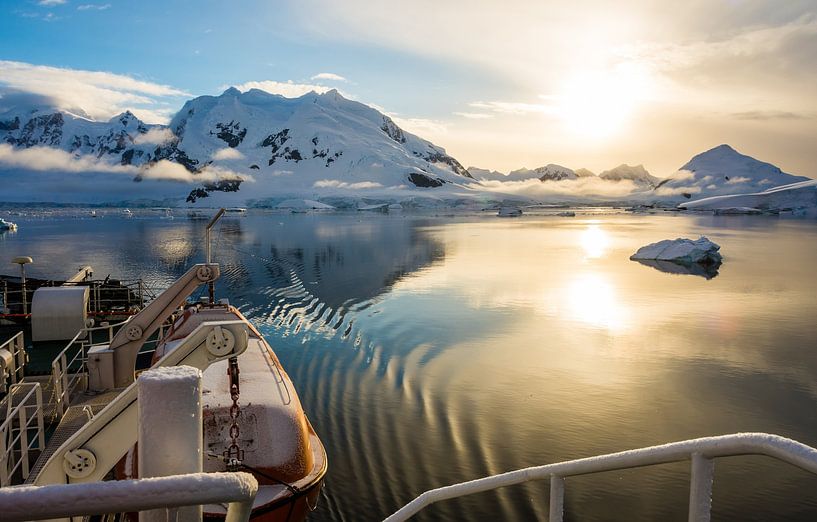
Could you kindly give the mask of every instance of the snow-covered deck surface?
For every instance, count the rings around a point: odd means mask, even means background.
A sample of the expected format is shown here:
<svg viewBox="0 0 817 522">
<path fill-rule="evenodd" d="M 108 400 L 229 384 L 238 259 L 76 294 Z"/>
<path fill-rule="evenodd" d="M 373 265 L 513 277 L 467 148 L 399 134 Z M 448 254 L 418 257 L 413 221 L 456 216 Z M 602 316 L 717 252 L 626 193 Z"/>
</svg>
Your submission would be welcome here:
<svg viewBox="0 0 817 522">
<path fill-rule="evenodd" d="M 239 370 L 240 408 L 238 445 L 244 452 L 244 464 L 284 482 L 293 483 L 323 470 L 325 457 L 322 446 L 309 425 L 293 385 L 271 348 L 248 322 L 250 334 L 247 350 L 238 357 Z M 202 396 L 205 454 L 204 470 L 208 472 L 226 471 L 226 463 L 220 458 L 230 445 L 229 429 L 231 424 L 230 411 L 232 404 L 227 373 L 228 361 L 221 361 L 210 366 L 202 375 Z M 233 307 L 188 311 L 169 335 L 167 342 L 157 348 L 157 357 L 173 349 L 202 322 L 231 319 L 246 320 Z M 269 482 L 259 477 L 261 483 Z"/>
</svg>

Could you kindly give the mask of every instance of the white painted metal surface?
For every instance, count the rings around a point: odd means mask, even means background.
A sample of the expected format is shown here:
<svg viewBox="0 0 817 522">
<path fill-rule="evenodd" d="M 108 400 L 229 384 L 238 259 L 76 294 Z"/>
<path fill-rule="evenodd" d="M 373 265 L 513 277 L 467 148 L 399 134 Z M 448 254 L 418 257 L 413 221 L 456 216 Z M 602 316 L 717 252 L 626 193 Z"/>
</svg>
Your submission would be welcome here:
<svg viewBox="0 0 817 522">
<path fill-rule="evenodd" d="M 69 439 L 49 458 L 35 480 L 35 484 L 40 485 L 99 481 L 137 441 L 137 390 L 134 382 Z M 224 321 L 202 324 L 175 350 L 164 356 L 154 367 L 187 365 L 202 369 L 221 359 L 239 355 L 246 350 L 248 336 L 247 327 L 242 321 Z M 97 463 L 94 469 L 87 475 L 80 478 L 69 477 L 64 467 L 64 461 L 70 457 L 70 453 L 79 449 L 84 449 L 93 452 Z M 231 330 L 236 340 L 234 350 L 222 357 L 214 356 L 208 349 L 207 339 L 215 326 Z"/>
<path fill-rule="evenodd" d="M 565 482 L 566 477 L 692 460 L 689 517 L 689 522 L 706 522 L 710 521 L 711 496 L 714 466 L 713 458 L 742 455 L 765 455 L 793 465 L 817 475 L 817 449 L 780 436 L 761 433 L 740 433 L 728 435 L 702 438 L 535 467 L 531 467 L 426 491 L 385 520 L 391 522 L 406 520 L 432 503 L 535 480 L 551 479 L 550 508 L 550 522 L 560 522 L 563 518 Z"/>
<path fill-rule="evenodd" d="M 43 415 L 42 393 L 39 383 L 20 383 L 12 385 L 7 396 L 0 403 L 0 407 L 5 413 L 5 418 L 0 425 L 0 487 L 9 486 L 18 474 L 24 480 L 28 477 L 34 450 L 42 451 L 45 447 L 45 435 Z"/>
<path fill-rule="evenodd" d="M 246 522 L 249 518 L 252 504 L 258 489 L 257 481 L 249 473 L 200 473 L 147 479 L 99 482 L 80 484 L 37 486 L 22 486 L 0 489 L 0 510 L 3 522 L 19 522 L 33 520 L 56 519 L 79 516 L 161 509 L 167 514 L 164 520 L 175 520 L 175 508 L 213 503 L 229 503 L 226 522 Z"/>
<path fill-rule="evenodd" d="M 203 432 L 201 390 L 201 370 L 187 366 L 158 367 L 144 372 L 137 378 L 139 430 L 138 470 L 140 478 L 167 476 L 202 472 L 203 446 Z M 202 507 L 198 505 L 178 509 L 178 522 L 195 522 L 202 519 Z M 150 510 L 139 513 L 139 522 L 162 522 L 165 518 L 165 510 Z"/>
<path fill-rule="evenodd" d="M 27 361 L 27 355 L 25 349 L 24 334 L 21 330 L 11 338 L 0 345 L 0 395 L 6 392 L 8 385 L 22 382 Z"/>
<path fill-rule="evenodd" d="M 89 298 L 89 288 L 85 286 L 61 286 L 59 287 L 41 287 L 34 292 L 31 304 L 31 319 L 32 341 L 66 340 L 72 339 L 77 332 L 85 328 L 86 324 Z"/>
</svg>

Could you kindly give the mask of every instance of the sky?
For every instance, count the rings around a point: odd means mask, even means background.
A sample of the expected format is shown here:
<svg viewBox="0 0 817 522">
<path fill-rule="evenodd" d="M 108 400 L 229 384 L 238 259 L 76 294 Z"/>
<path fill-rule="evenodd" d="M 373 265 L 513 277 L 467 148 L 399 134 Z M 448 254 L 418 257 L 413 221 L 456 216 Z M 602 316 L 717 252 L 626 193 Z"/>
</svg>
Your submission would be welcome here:
<svg viewBox="0 0 817 522">
<path fill-rule="evenodd" d="M 0 0 L 0 109 L 24 101 L 47 99 L 102 120 L 129 109 L 148 122 L 166 122 L 190 96 L 220 93 L 229 86 L 256 87 L 287 96 L 332 89 L 387 113 L 402 127 L 444 148 L 465 165 L 504 171 L 553 163 L 600 172 L 623 163 L 644 165 L 655 176 L 669 176 L 695 154 L 724 143 L 795 175 L 817 176 L 817 1 L 693 0 L 677 3 L 655 0 L 486 1 L 458 0 L 369 1 L 357 0 L 331 1 L 191 0 L 175 1 Z"/>
</svg>

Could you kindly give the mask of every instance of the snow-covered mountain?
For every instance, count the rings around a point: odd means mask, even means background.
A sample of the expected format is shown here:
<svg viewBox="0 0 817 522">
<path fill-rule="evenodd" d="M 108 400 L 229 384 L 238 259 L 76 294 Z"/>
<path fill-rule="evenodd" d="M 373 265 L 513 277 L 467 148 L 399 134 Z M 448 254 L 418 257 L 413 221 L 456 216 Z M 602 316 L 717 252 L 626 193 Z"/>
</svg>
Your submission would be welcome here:
<svg viewBox="0 0 817 522">
<path fill-rule="evenodd" d="M 0 143 L 10 145 L 16 150 L 41 147 L 63 151 L 78 159 L 98 161 L 98 171 L 109 172 L 117 165 L 122 186 L 120 194 L 99 195 L 105 200 L 123 201 L 137 182 L 162 177 L 151 173 L 162 160 L 180 165 L 190 174 L 182 183 L 170 183 L 160 189 L 162 193 L 195 202 L 219 192 L 235 192 L 234 201 L 260 200 L 285 193 L 293 193 L 325 188 L 371 189 L 376 188 L 433 189 L 473 181 L 469 173 L 440 147 L 402 130 L 387 116 L 361 103 L 346 99 L 334 90 L 323 94 L 309 93 L 298 98 L 286 98 L 258 90 L 242 93 L 233 87 L 218 96 L 202 96 L 188 101 L 167 126 L 145 124 L 128 111 L 106 122 L 97 122 L 76 114 L 44 108 L 16 108 L 0 115 Z M 95 184 L 85 183 L 86 189 L 92 192 Z"/>
<path fill-rule="evenodd" d="M 668 195 L 678 195 L 686 199 L 722 195 L 761 192 L 771 188 L 811 180 L 807 177 L 790 175 L 773 165 L 740 153 L 728 145 L 723 144 L 695 156 L 675 173 L 658 183 L 656 193 Z"/>
<path fill-rule="evenodd" d="M 492 171 L 475 167 L 468 167 L 469 172 L 477 181 L 498 181 L 507 182 L 512 181 L 516 182 L 537 179 L 541 181 L 557 181 L 567 179 L 575 179 L 579 176 L 571 169 L 555 164 L 549 164 L 544 166 L 533 169 L 523 168 L 512 171 L 506 175 L 497 171 Z"/>
<path fill-rule="evenodd" d="M 599 174 L 599 178 L 609 181 L 616 182 L 624 180 L 629 180 L 634 182 L 638 187 L 649 188 L 655 188 L 661 180 L 657 177 L 653 176 L 641 165 L 633 166 L 623 164 Z"/>
</svg>

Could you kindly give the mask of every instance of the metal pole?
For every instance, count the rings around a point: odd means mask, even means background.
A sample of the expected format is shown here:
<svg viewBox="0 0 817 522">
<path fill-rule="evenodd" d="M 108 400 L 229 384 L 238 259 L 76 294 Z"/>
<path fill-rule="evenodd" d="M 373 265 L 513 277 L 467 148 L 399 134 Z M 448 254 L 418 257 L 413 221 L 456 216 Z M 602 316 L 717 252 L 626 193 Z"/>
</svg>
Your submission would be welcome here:
<svg viewBox="0 0 817 522">
<path fill-rule="evenodd" d="M 688 520 L 690 522 L 710 522 L 711 518 L 712 490 L 714 475 L 714 461 L 695 451 L 692 456 Z"/>
<path fill-rule="evenodd" d="M 550 484 L 549 522 L 562 522 L 564 514 L 564 497 L 565 483 L 564 478 L 556 475 L 551 475 Z"/>
<path fill-rule="evenodd" d="M 225 212 L 225 208 L 220 208 L 216 214 L 207 225 L 205 233 L 206 253 L 206 260 L 207 264 L 211 264 L 211 247 L 210 240 L 212 228 Z M 210 281 L 208 284 L 209 296 L 209 300 L 210 304 L 214 304 L 215 297 L 214 288 L 214 281 Z"/>
<path fill-rule="evenodd" d="M 26 285 L 26 281 L 24 263 L 20 263 L 21 273 L 21 280 L 22 298 L 23 314 L 27 314 L 27 304 Z"/>
</svg>

